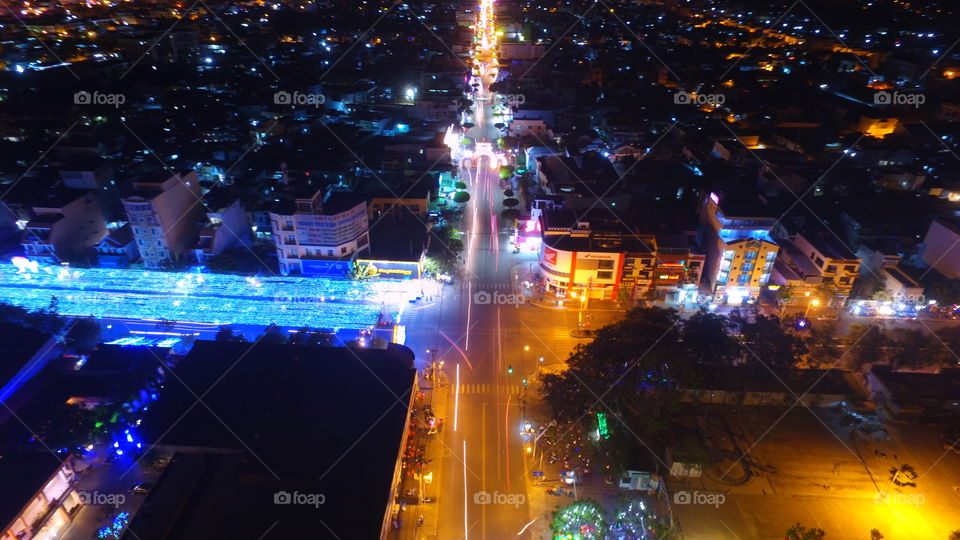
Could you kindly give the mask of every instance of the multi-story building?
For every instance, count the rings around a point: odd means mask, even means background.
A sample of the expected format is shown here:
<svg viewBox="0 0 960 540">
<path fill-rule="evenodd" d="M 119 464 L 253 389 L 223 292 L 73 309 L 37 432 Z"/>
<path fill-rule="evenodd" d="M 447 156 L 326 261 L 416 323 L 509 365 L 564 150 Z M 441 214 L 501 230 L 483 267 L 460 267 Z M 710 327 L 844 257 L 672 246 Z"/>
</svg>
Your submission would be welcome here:
<svg viewBox="0 0 960 540">
<path fill-rule="evenodd" d="M 861 260 L 842 243 L 838 240 L 826 234 L 801 233 L 792 238 L 793 243 L 802 254 L 812 261 L 822 277 L 821 281 L 825 288 L 833 290 L 836 300 L 844 300 L 849 294 L 860 271 Z"/>
<path fill-rule="evenodd" d="M 200 188 L 196 172 L 191 170 L 171 175 L 166 174 L 149 179 L 138 180 L 133 183 L 134 192 L 122 200 L 141 257 L 145 266 L 151 269 L 161 269 L 172 261 L 176 261 L 193 242 L 196 235 L 197 225 L 203 218 L 204 208 L 201 203 Z"/>
<path fill-rule="evenodd" d="M 77 489 L 78 476 L 74 467 L 75 457 L 69 453 L 63 458 L 43 452 L 20 452 L 7 455 L 0 461 L 0 473 L 6 481 L 4 487 L 4 512 L 0 517 L 0 540 L 23 540 L 57 538 L 67 531 L 84 504 Z"/>
<path fill-rule="evenodd" d="M 544 279 L 546 290 L 562 298 L 573 293 L 598 299 L 617 300 L 622 298 L 637 299 L 649 293 L 669 302 L 684 302 L 682 291 L 697 288 L 704 257 L 692 252 L 685 238 L 667 235 L 637 234 L 630 231 L 620 221 L 602 217 L 577 217 L 572 211 L 548 210 L 541 213 L 542 244 L 540 252 L 540 269 Z M 659 240 L 663 242 L 662 248 L 658 247 Z"/>
<path fill-rule="evenodd" d="M 27 258 L 50 264 L 57 264 L 67 260 L 92 254 L 92 248 L 100 242 L 107 234 L 106 224 L 101 211 L 96 192 L 90 191 L 79 192 L 72 190 L 65 190 L 47 198 L 43 203 L 32 207 L 33 218 L 26 222 L 20 243 Z"/>
<path fill-rule="evenodd" d="M 922 257 L 923 262 L 944 276 L 950 279 L 960 278 L 960 221 L 947 218 L 940 218 L 933 221 L 930 225 L 923 242 Z"/>
<path fill-rule="evenodd" d="M 769 233 L 776 222 L 776 217 L 750 215 L 742 212 L 724 211 L 721 206 L 722 201 L 716 193 L 711 193 L 700 202 L 700 227 L 698 233 L 698 243 L 705 252 L 704 286 L 710 294 L 714 294 L 716 303 L 737 304 L 758 298 L 762 287 L 768 283 L 779 248 Z M 726 208 L 731 208 L 733 204 L 725 204 Z"/>
<path fill-rule="evenodd" d="M 324 201 L 323 192 L 318 190 L 310 196 L 296 197 L 290 200 L 278 202 L 270 212 L 272 235 L 277 252 L 280 272 L 285 275 L 292 272 L 307 275 L 323 274 L 328 271 L 329 261 L 352 259 L 358 252 L 369 249 L 369 222 L 366 199 L 362 196 L 347 192 L 331 192 Z"/>
<path fill-rule="evenodd" d="M 207 220 L 200 229 L 196 239 L 191 248 L 198 264 L 204 265 L 210 257 L 220 254 L 229 249 L 250 245 L 251 229 L 245 211 L 239 199 L 231 196 L 222 190 L 213 190 L 204 197 L 205 207 L 209 209 L 207 213 Z"/>
<path fill-rule="evenodd" d="M 136 246 L 136 242 L 133 236 L 132 228 L 128 223 L 118 228 L 113 230 L 94 248 L 97 256 L 97 266 L 111 268 L 124 268 L 137 261 L 139 256 Z"/>
</svg>

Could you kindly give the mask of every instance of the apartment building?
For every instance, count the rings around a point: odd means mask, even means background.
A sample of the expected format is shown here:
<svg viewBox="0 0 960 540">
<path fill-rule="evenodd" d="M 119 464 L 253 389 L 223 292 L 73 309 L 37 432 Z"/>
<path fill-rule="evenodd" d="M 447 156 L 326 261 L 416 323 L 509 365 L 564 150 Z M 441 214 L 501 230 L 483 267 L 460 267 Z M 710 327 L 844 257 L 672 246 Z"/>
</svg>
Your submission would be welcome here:
<svg viewBox="0 0 960 540">
<path fill-rule="evenodd" d="M 295 196 L 287 200 L 278 201 L 270 211 L 272 234 L 277 253 L 280 272 L 285 275 L 296 272 L 305 275 L 317 275 L 325 273 L 330 266 L 329 261 L 353 259 L 357 253 L 369 249 L 369 220 L 366 197 L 347 192 L 332 192 L 325 198 L 322 191 L 317 190 L 311 195 Z"/>
<path fill-rule="evenodd" d="M 774 216 L 755 215 L 757 210 L 746 211 L 737 207 L 740 201 L 722 199 L 717 193 L 711 193 L 702 199 L 699 212 L 700 226 L 698 232 L 698 243 L 705 253 L 703 284 L 709 294 L 714 294 L 714 302 L 735 305 L 756 299 L 769 281 L 779 248 L 770 233 L 777 220 Z M 759 205 L 750 205 L 758 209 Z"/>
<path fill-rule="evenodd" d="M 204 197 L 205 208 L 209 209 L 206 214 L 207 220 L 200 228 L 191 249 L 198 264 L 204 265 L 209 258 L 222 253 L 227 250 L 250 245 L 251 239 L 251 228 L 245 211 L 239 199 L 230 195 L 221 189 L 214 189 Z"/>
<path fill-rule="evenodd" d="M 31 259 L 49 264 L 55 264 L 75 258 L 92 254 L 92 249 L 108 234 L 96 191 L 61 190 L 47 196 L 42 203 L 38 203 L 31 208 L 32 218 L 26 222 L 21 238 L 21 245 L 26 256 Z"/>
<path fill-rule="evenodd" d="M 193 243 L 197 230 L 197 224 L 204 218 L 204 208 L 201 202 L 200 187 L 196 172 L 191 170 L 171 175 L 167 174 L 141 179 L 133 183 L 134 191 L 122 201 L 129 222 L 132 227 L 138 250 L 145 266 L 150 269 L 161 269 L 171 262 L 178 260 L 183 252 Z"/>
<path fill-rule="evenodd" d="M 617 220 L 595 214 L 591 217 L 579 216 L 568 210 L 546 210 L 539 214 L 543 233 L 539 261 L 546 290 L 562 297 L 572 293 L 598 299 L 617 300 L 623 298 L 638 299 L 650 293 L 667 302 L 683 302 L 686 290 L 696 290 L 704 260 L 704 256 L 692 251 L 687 240 L 681 235 L 635 234 Z"/>
</svg>

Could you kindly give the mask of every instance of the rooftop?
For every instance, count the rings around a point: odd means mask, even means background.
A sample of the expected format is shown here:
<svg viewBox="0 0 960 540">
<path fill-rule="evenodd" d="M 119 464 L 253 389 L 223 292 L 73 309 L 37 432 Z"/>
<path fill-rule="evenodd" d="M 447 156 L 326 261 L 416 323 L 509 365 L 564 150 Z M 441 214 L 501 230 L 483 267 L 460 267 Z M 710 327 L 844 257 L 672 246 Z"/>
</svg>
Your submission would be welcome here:
<svg viewBox="0 0 960 540">
<path fill-rule="evenodd" d="M 220 492 L 216 504 L 229 508 L 230 520 L 218 520 L 218 512 L 175 517 L 176 521 L 165 525 L 185 530 L 181 538 L 195 538 L 182 525 L 219 523 L 218 534 L 224 538 L 243 538 L 255 530 L 265 531 L 275 523 L 274 538 L 301 538 L 309 530 L 311 539 L 329 537 L 316 526 L 321 521 L 341 537 L 370 538 L 378 536 L 404 431 L 410 395 L 415 375 L 411 351 L 399 346 L 387 350 L 314 347 L 306 346 L 199 341 L 177 367 L 178 378 L 166 381 L 166 388 L 140 426 L 145 443 L 179 448 L 214 449 L 243 455 L 230 475 L 203 474 L 190 482 L 208 483 L 182 495 L 181 503 L 200 489 Z M 318 507 L 303 505 L 275 506 L 272 494 L 278 491 L 325 494 L 326 503 Z M 140 540 L 162 537 L 149 526 L 146 517 L 142 525 L 133 525 Z M 204 406 L 196 406 L 196 396 L 202 394 Z"/>
</svg>

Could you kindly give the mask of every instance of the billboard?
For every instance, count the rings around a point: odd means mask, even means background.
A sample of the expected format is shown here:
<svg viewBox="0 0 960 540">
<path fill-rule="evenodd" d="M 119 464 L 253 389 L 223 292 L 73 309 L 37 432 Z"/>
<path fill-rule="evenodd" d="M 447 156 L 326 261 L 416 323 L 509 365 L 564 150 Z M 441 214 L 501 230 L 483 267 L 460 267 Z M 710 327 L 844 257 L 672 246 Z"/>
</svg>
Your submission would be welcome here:
<svg viewBox="0 0 960 540">
<path fill-rule="evenodd" d="M 301 261 L 302 267 L 302 275 L 307 276 L 334 278 L 342 278 L 347 276 L 350 271 L 350 261 L 336 260 L 315 260 L 305 259 Z"/>
</svg>

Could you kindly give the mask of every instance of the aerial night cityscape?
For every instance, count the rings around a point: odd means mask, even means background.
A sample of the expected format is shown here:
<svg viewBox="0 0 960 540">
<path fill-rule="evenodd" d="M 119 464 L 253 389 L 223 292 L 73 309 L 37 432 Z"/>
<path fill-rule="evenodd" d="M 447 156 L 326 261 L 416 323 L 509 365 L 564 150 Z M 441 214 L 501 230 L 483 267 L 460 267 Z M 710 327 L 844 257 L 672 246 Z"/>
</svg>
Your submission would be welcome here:
<svg viewBox="0 0 960 540">
<path fill-rule="evenodd" d="M 960 3 L 949 0 L 406 0 L 0 0 L 0 351 L 0 415 L 0 540 L 881 540 L 960 540 Z"/>
</svg>

